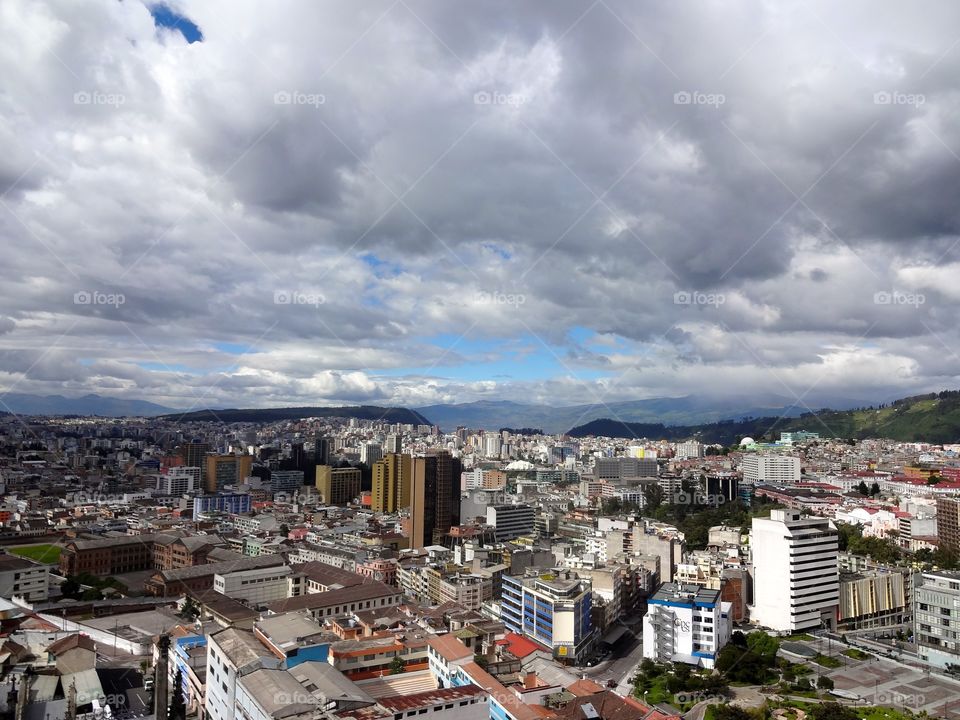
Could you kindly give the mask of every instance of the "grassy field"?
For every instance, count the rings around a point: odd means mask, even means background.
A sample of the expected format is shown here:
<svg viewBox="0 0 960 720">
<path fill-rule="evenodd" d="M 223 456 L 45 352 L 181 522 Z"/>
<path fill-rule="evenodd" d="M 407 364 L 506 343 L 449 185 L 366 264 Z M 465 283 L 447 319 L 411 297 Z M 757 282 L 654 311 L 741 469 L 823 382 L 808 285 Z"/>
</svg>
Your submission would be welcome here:
<svg viewBox="0 0 960 720">
<path fill-rule="evenodd" d="M 854 659 L 859 660 L 865 660 L 872 659 L 874 656 L 855 648 L 850 648 L 842 652 L 843 654 Z"/>
<path fill-rule="evenodd" d="M 58 563 L 62 549 L 58 546 L 49 544 L 42 544 L 40 545 L 19 546 L 7 548 L 9 553 L 15 555 L 42 563 L 53 564 Z"/>
<path fill-rule="evenodd" d="M 827 668 L 838 668 L 843 665 L 842 661 L 828 655 L 818 654 L 813 658 L 813 661 Z"/>
</svg>

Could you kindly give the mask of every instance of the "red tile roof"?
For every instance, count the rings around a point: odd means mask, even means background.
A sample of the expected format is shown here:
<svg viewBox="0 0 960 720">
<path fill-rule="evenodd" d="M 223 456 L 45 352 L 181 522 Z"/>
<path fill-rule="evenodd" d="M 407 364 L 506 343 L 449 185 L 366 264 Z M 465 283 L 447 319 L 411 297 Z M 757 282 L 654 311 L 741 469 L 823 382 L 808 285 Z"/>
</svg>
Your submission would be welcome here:
<svg viewBox="0 0 960 720">
<path fill-rule="evenodd" d="M 522 659 L 539 650 L 550 653 L 545 647 L 526 637 L 513 632 L 506 634 L 504 640 L 509 651 L 518 658 Z"/>
<path fill-rule="evenodd" d="M 583 678 L 578 680 L 565 689 L 576 697 L 582 697 L 596 694 L 604 691 L 605 687 L 587 678 Z"/>
</svg>

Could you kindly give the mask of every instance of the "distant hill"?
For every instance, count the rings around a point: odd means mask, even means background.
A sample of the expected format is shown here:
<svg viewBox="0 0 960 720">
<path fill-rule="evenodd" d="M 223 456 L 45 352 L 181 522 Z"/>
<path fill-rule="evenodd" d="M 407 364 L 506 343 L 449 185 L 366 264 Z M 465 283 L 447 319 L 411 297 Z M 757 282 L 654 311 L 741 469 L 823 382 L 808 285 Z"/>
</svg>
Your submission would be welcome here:
<svg viewBox="0 0 960 720">
<path fill-rule="evenodd" d="M 67 415 L 117 417 L 131 416 L 150 417 L 172 412 L 175 409 L 143 400 L 114 398 L 90 394 L 76 398 L 70 398 L 59 395 L 46 396 L 12 392 L 2 396 L 5 408 L 18 415 Z"/>
<path fill-rule="evenodd" d="M 554 407 L 546 405 L 520 403 L 509 401 L 481 401 L 468 403 L 432 405 L 415 409 L 428 416 L 446 432 L 462 425 L 471 428 L 492 430 L 504 427 L 520 427 L 541 428 L 547 433 L 559 433 L 593 420 L 615 417 L 633 423 L 661 423 L 667 425 L 694 425 L 731 419 L 775 415 L 798 416 L 806 410 L 785 397 L 773 395 L 747 398 L 720 398 L 705 396 L 691 396 L 625 401 L 613 401 L 591 404 Z M 861 401 L 838 399 L 833 403 L 833 407 L 846 408 L 857 406 Z"/>
<path fill-rule="evenodd" d="M 224 422 L 245 422 L 266 423 L 285 420 L 292 420 L 310 417 L 342 417 L 366 420 L 380 420 L 391 423 L 418 424 L 432 424 L 424 415 L 411 409 L 403 408 L 390 408 L 374 406 L 312 407 L 302 407 L 247 409 L 200 410 L 183 414 L 173 413 L 163 416 L 163 419 L 176 420 L 187 422 L 191 421 Z"/>
<path fill-rule="evenodd" d="M 574 437 L 599 436 L 678 440 L 696 437 L 706 443 L 730 445 L 747 436 L 757 439 L 778 439 L 780 432 L 798 430 L 818 432 L 821 436 L 860 439 L 874 437 L 910 442 L 952 443 L 960 441 L 960 391 L 945 392 L 909 397 L 876 407 L 847 410 L 824 409 L 794 417 L 766 416 L 690 425 L 668 425 L 661 423 L 636 423 L 607 418 L 594 420 L 570 429 L 569 434 Z"/>
</svg>

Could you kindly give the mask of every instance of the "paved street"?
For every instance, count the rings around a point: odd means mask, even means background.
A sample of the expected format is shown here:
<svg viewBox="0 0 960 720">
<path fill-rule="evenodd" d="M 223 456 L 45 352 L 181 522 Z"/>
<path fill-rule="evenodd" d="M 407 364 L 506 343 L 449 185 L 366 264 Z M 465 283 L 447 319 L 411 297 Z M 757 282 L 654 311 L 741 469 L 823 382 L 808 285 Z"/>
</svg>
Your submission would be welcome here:
<svg viewBox="0 0 960 720">
<path fill-rule="evenodd" d="M 597 682 L 605 685 L 608 681 L 615 680 L 618 684 L 616 691 L 621 694 L 629 694 L 631 690 L 630 680 L 635 673 L 636 668 L 642 658 L 642 643 L 640 634 L 629 631 L 628 635 L 623 638 L 615 648 L 613 656 L 608 660 L 592 668 L 587 668 L 583 670 L 586 675 Z M 640 629 L 640 624 L 636 624 L 636 628 Z"/>
</svg>

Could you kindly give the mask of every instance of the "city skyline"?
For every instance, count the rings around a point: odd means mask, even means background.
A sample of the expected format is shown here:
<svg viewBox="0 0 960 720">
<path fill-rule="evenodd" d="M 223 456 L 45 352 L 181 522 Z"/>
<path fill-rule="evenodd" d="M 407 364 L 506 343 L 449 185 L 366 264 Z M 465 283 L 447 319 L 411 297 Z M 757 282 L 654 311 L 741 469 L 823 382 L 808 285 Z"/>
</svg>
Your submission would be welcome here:
<svg viewBox="0 0 960 720">
<path fill-rule="evenodd" d="M 960 173 L 958 7 L 937 2 L 919 16 L 899 4 L 790 3 L 743 7 L 678 4 L 649 7 L 611 1 L 470 7 L 400 0 L 352 5 L 283 3 L 264 13 L 257 4 L 216 2 L 11 2 L 3 7 L 0 220 L 7 255 L 0 273 L 0 411 L 7 393 L 143 399 L 177 409 L 363 404 L 412 407 L 490 399 L 567 406 L 659 397 L 782 397 L 805 408 L 831 407 L 833 399 L 871 403 L 960 386 L 960 333 L 953 322 L 960 239 L 954 199 Z"/>
</svg>

